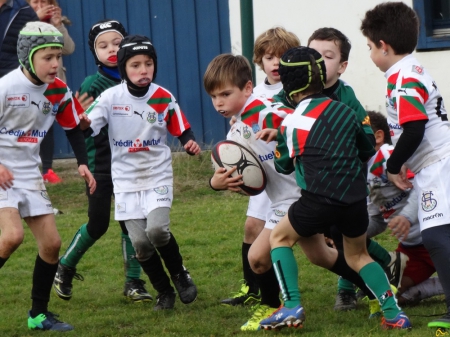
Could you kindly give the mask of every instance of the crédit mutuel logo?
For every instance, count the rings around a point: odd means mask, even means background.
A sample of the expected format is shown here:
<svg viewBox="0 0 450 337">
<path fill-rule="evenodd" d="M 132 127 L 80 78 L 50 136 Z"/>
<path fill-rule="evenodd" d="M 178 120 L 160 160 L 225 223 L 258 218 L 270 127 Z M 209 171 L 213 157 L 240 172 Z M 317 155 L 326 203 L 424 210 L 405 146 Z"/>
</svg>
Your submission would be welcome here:
<svg viewBox="0 0 450 337">
<path fill-rule="evenodd" d="M 35 129 L 36 130 L 27 130 L 29 131 L 21 130 L 13 130 L 15 129 L 9 130 L 5 127 L 1 127 L 0 130 L 0 134 L 16 137 L 17 137 L 17 142 L 26 143 L 38 143 L 38 138 L 44 138 L 47 132 L 47 131 L 43 130 L 43 131 Z"/>
<path fill-rule="evenodd" d="M 120 147 L 127 147 L 129 152 L 151 151 L 150 150 L 149 146 L 155 146 L 160 144 L 161 142 L 161 138 L 157 138 L 159 139 L 153 139 L 145 140 L 141 141 L 140 139 L 132 140 L 119 140 L 113 139 L 113 146 Z"/>
</svg>

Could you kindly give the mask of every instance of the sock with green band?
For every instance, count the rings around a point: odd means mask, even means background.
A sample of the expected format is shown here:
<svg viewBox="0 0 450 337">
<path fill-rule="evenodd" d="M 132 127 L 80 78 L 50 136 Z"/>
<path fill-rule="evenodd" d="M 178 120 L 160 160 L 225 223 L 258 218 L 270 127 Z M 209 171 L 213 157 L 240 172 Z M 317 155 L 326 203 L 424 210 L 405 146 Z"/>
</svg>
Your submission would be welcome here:
<svg viewBox="0 0 450 337">
<path fill-rule="evenodd" d="M 362 279 L 363 279 L 367 286 L 375 295 L 379 301 L 385 317 L 387 319 L 394 319 L 401 310 L 397 303 L 395 296 L 392 292 L 389 284 L 385 274 L 383 270 L 380 265 L 376 262 L 372 262 L 363 267 L 359 272 Z"/>
<path fill-rule="evenodd" d="M 138 260 L 136 258 L 136 253 L 130 239 L 128 235 L 121 233 L 122 243 L 122 250 L 124 262 L 125 274 L 127 282 L 131 280 L 140 278 L 141 271 L 141 267 Z"/>
<path fill-rule="evenodd" d="M 386 268 L 391 261 L 391 257 L 388 251 L 383 247 L 375 241 L 370 239 L 367 248 L 369 255 L 384 268 Z"/>
<path fill-rule="evenodd" d="M 341 290 L 345 290 L 346 292 L 350 292 L 355 293 L 355 291 L 354 284 L 348 280 L 340 276 L 338 279 L 338 291 Z"/>
<path fill-rule="evenodd" d="M 65 254 L 61 259 L 61 264 L 68 267 L 75 268 L 78 263 L 81 259 L 86 251 L 96 242 L 87 232 L 87 224 L 83 224 L 77 232 L 73 238 Z"/>
<path fill-rule="evenodd" d="M 271 257 L 273 265 L 283 297 L 285 308 L 293 308 L 301 304 L 301 298 L 298 283 L 298 267 L 291 247 L 276 247 L 271 252 Z"/>
</svg>

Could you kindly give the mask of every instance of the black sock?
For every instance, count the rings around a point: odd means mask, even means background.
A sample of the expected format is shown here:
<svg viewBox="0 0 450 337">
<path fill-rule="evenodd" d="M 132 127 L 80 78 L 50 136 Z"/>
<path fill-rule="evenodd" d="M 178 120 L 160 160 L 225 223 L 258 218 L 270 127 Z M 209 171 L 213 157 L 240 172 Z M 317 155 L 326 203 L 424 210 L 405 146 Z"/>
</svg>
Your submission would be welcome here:
<svg viewBox="0 0 450 337">
<path fill-rule="evenodd" d="M 255 279 L 260 288 L 261 296 L 261 304 L 265 304 L 272 308 L 278 308 L 281 304 L 279 296 L 279 286 L 277 278 L 273 266 L 268 271 L 262 274 L 258 274 L 254 273 Z"/>
<path fill-rule="evenodd" d="M 160 258 L 159 254 L 155 251 L 153 255 L 149 259 L 145 261 L 139 261 L 140 264 L 145 273 L 147 274 L 151 283 L 153 287 L 158 293 L 162 293 L 173 289 L 170 283 L 170 280 L 165 271 Z"/>
<path fill-rule="evenodd" d="M 9 258 L 4 258 L 0 257 L 0 270 Z"/>
<path fill-rule="evenodd" d="M 371 291 L 367 287 L 365 283 L 358 273 L 351 269 L 347 263 L 345 259 L 343 251 L 337 249 L 338 253 L 338 257 L 334 265 L 329 270 L 334 273 L 348 280 L 357 286 L 371 299 L 375 299 L 375 297 Z"/>
<path fill-rule="evenodd" d="M 242 256 L 243 275 L 246 284 L 249 288 L 248 293 L 258 294 L 259 290 L 259 288 L 257 284 L 255 279 L 254 274 L 250 266 L 250 264 L 248 260 L 248 253 L 251 246 L 252 245 L 244 242 L 243 241 L 241 250 Z"/>
<path fill-rule="evenodd" d="M 46 313 L 48 311 L 47 307 L 49 302 L 51 289 L 56 272 L 57 271 L 58 263 L 54 264 L 48 264 L 37 254 L 33 275 L 32 288 L 32 292 L 31 296 L 32 302 L 31 316 L 34 317 L 42 313 Z"/>
<path fill-rule="evenodd" d="M 170 233 L 170 237 L 169 241 L 166 245 L 161 247 L 157 247 L 158 252 L 163 260 L 165 265 L 171 276 L 178 275 L 183 269 L 183 262 L 182 257 L 179 251 L 179 247 L 172 233 Z"/>
</svg>

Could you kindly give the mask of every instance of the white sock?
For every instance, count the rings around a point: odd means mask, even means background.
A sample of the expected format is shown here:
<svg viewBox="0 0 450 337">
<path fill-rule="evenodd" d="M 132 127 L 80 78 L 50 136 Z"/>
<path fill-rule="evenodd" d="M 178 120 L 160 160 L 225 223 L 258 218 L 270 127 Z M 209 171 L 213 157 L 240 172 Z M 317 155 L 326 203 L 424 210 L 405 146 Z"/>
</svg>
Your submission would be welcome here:
<svg viewBox="0 0 450 337">
<path fill-rule="evenodd" d="M 438 295 L 442 295 L 444 292 L 441 284 L 437 276 L 435 276 L 428 279 L 417 285 L 413 286 L 400 295 L 402 297 L 409 301 L 415 302 Z"/>
</svg>

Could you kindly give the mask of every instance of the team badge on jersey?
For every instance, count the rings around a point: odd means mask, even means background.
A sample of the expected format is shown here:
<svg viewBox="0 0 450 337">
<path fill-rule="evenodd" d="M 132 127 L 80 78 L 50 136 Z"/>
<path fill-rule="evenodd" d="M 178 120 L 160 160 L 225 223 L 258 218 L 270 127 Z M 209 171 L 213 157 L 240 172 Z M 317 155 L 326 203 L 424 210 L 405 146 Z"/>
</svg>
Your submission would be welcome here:
<svg viewBox="0 0 450 337">
<path fill-rule="evenodd" d="M 55 115 L 57 114 L 59 107 L 59 103 L 55 103 L 52 108 L 52 114 Z"/>
<path fill-rule="evenodd" d="M 168 187 L 166 186 L 161 186 L 153 189 L 157 193 L 161 195 L 167 194 L 168 192 Z"/>
<path fill-rule="evenodd" d="M 257 123 L 253 123 L 251 127 L 252 127 L 253 132 L 256 133 L 259 131 L 260 131 L 260 127 Z"/>
<path fill-rule="evenodd" d="M 433 193 L 432 191 L 423 191 L 422 193 L 421 204 L 422 208 L 425 212 L 429 212 L 435 209 L 437 205 L 437 200 L 433 198 L 432 199 Z"/>
<path fill-rule="evenodd" d="M 245 139 L 249 139 L 251 137 L 251 133 L 248 127 L 249 126 L 244 126 L 243 129 L 243 136 Z"/>
<path fill-rule="evenodd" d="M 164 117 L 163 113 L 158 113 L 157 116 L 158 122 L 161 126 L 163 124 L 164 118 Z"/>
<path fill-rule="evenodd" d="M 152 124 L 156 122 L 157 118 L 156 117 L 156 112 L 149 112 L 147 116 L 147 121 Z"/>
<path fill-rule="evenodd" d="M 42 111 L 44 115 L 47 115 L 51 110 L 51 103 L 49 102 L 44 102 L 43 105 Z"/>
</svg>

